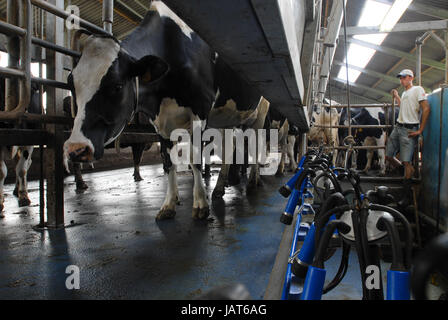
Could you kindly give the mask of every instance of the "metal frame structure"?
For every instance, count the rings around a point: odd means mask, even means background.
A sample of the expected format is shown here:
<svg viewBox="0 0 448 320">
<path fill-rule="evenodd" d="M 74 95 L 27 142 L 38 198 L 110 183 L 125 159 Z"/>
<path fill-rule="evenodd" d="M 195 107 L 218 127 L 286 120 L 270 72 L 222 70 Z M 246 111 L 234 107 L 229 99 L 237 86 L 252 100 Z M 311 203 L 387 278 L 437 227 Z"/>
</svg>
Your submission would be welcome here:
<svg viewBox="0 0 448 320">
<path fill-rule="evenodd" d="M 40 223 L 37 228 L 65 228 L 64 217 L 64 175 L 62 147 L 70 132 L 64 132 L 64 125 L 73 124 L 73 119 L 57 115 L 62 113 L 62 96 L 56 89 L 69 89 L 67 83 L 61 81 L 62 77 L 62 58 L 57 53 L 77 58 L 81 56 L 80 52 L 64 47 L 64 26 L 62 21 L 57 21 L 57 17 L 64 19 L 70 18 L 70 13 L 64 11 L 64 0 L 8 0 L 7 6 L 8 17 L 7 22 L 0 21 L 0 32 L 8 36 L 9 67 L 0 69 L 0 75 L 7 77 L 6 94 L 6 110 L 0 113 L 0 121 L 18 123 L 23 121 L 47 124 L 46 128 L 39 130 L 0 129 L 0 145 L 40 145 L 41 163 L 40 200 Z M 93 33 L 100 34 L 112 35 L 113 11 L 113 0 L 103 0 L 103 17 L 104 29 L 76 16 L 81 27 Z M 30 114 L 25 111 L 30 102 L 31 81 L 47 88 L 47 112 L 43 115 Z M 31 77 L 31 44 L 46 49 L 47 79 Z M 32 36 L 33 24 L 32 5 L 46 12 L 46 41 Z M 131 132 L 123 135 L 122 140 L 137 143 L 158 141 L 153 134 Z M 45 223 L 44 207 L 45 197 L 44 178 L 42 172 L 45 168 L 47 185 L 47 219 Z M 45 158 L 43 151 L 45 146 Z"/>
</svg>

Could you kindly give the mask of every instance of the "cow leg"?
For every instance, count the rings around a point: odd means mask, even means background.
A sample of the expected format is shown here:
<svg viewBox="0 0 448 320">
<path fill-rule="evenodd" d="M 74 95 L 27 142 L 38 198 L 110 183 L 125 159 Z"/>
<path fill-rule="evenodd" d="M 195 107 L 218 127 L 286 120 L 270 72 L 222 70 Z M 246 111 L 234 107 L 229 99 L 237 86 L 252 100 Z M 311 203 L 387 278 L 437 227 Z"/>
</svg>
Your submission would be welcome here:
<svg viewBox="0 0 448 320">
<path fill-rule="evenodd" d="M 256 149 L 257 151 L 255 155 L 255 164 L 250 165 L 251 168 L 250 173 L 249 180 L 247 185 L 246 192 L 249 192 L 259 186 L 263 184 L 260 176 L 258 160 L 258 155 L 260 154 L 261 150 L 259 150 L 259 140 L 258 129 L 263 129 L 264 127 L 266 117 L 269 110 L 270 104 L 266 99 L 262 97 L 257 107 L 258 112 L 256 121 L 252 124 L 252 128 L 255 129 L 256 137 Z M 260 147 L 266 152 L 266 145 L 264 140 Z"/>
<path fill-rule="evenodd" d="M 385 149 L 378 149 L 378 154 L 380 166 L 380 173 L 378 173 L 382 176 L 384 176 L 386 171 L 386 163 Z M 377 139 L 376 144 L 380 146 L 384 146 L 386 143 L 386 133 L 384 132 L 381 137 L 380 139 Z"/>
<path fill-rule="evenodd" d="M 280 160 L 276 174 L 278 176 L 282 176 L 284 173 L 285 161 L 287 150 L 286 151 L 287 146 L 283 144 L 281 146 L 281 160 Z"/>
<path fill-rule="evenodd" d="M 367 153 L 367 162 L 365 168 L 363 170 L 364 173 L 367 174 L 371 167 L 374 151 L 372 150 L 368 150 Z"/>
<path fill-rule="evenodd" d="M 5 147 L 1 147 L 0 150 L 0 200 L 0 218 L 4 218 L 4 212 L 3 214 L 4 204 L 4 191 L 3 193 L 4 182 L 6 178 L 7 174 L 7 167 L 4 160 L 5 160 L 5 156 L 7 151 Z"/>
<path fill-rule="evenodd" d="M 20 147 L 18 152 L 19 160 L 16 166 L 16 174 L 17 180 L 18 198 L 19 207 L 29 206 L 31 202 L 28 196 L 27 185 L 27 173 L 30 166 L 32 162 L 31 158 L 34 147 L 30 146 L 31 147 Z"/>
<path fill-rule="evenodd" d="M 168 178 L 168 188 L 165 199 L 159 212 L 157 216 L 156 215 L 156 220 L 162 220 L 171 219 L 175 217 L 176 213 L 175 209 L 177 201 L 177 166 L 173 164 L 169 169 Z"/>
<path fill-rule="evenodd" d="M 297 168 L 298 165 L 297 164 L 294 151 L 295 141 L 296 143 L 296 137 L 292 135 L 289 135 L 288 138 L 287 151 L 290 161 L 290 171 L 294 172 Z"/>
<path fill-rule="evenodd" d="M 143 179 L 140 174 L 140 166 L 142 159 L 143 153 L 145 149 L 145 144 L 141 143 L 137 144 L 134 144 L 131 146 L 133 155 L 134 167 L 134 174 L 133 172 L 134 181 L 137 182 L 142 181 Z"/>
<path fill-rule="evenodd" d="M 228 176 L 230 165 L 222 163 L 220 171 L 212 196 L 215 200 L 216 199 L 222 198 L 225 194 L 225 187 L 227 183 Z"/>
<path fill-rule="evenodd" d="M 170 219 L 174 218 L 176 214 L 175 207 L 178 199 L 177 176 L 177 166 L 172 163 L 170 157 L 170 152 L 173 145 L 171 141 L 163 139 L 164 138 L 160 137 L 161 150 L 161 154 L 163 161 L 163 166 L 165 173 L 168 173 L 168 187 L 165 199 L 159 212 L 157 216 L 156 215 L 156 220 L 163 220 Z"/>
<path fill-rule="evenodd" d="M 75 176 L 76 191 L 83 191 L 88 189 L 88 187 L 84 180 L 83 179 L 81 171 L 81 164 L 76 162 L 73 162 L 74 178 Z"/>
<path fill-rule="evenodd" d="M 202 173 L 200 169 L 195 164 L 190 164 L 192 169 L 194 178 L 193 199 L 193 204 L 192 217 L 195 219 L 204 219 L 208 218 L 209 214 L 209 208 L 208 201 L 204 184 L 202 177 Z"/>
</svg>

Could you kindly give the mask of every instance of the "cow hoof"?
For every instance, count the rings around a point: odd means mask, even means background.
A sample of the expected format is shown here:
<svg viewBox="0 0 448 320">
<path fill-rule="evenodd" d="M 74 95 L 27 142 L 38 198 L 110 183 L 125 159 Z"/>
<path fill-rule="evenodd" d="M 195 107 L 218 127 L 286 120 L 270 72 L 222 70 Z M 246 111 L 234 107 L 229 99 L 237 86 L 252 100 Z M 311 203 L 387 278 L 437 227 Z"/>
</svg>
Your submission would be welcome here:
<svg viewBox="0 0 448 320">
<path fill-rule="evenodd" d="M 204 220 L 209 217 L 210 212 L 209 207 L 205 207 L 203 208 L 193 208 L 192 215 L 193 219 L 200 220 Z"/>
<path fill-rule="evenodd" d="M 225 191 L 223 190 L 219 190 L 215 189 L 212 194 L 212 198 L 215 199 L 222 199 L 225 194 Z"/>
<path fill-rule="evenodd" d="M 284 174 L 283 170 L 277 170 L 276 174 L 274 174 L 278 177 L 280 177 L 284 176 Z"/>
<path fill-rule="evenodd" d="M 31 203 L 31 201 L 27 198 L 20 198 L 18 204 L 19 202 L 19 207 L 26 207 L 30 205 Z"/>
<path fill-rule="evenodd" d="M 77 182 L 76 185 L 76 191 L 83 191 L 88 189 L 88 185 L 83 181 L 79 182 Z"/>
<path fill-rule="evenodd" d="M 254 182 L 249 182 L 247 185 L 246 189 L 246 193 L 252 193 L 256 191 L 258 186 L 258 184 Z"/>
<path fill-rule="evenodd" d="M 134 180 L 135 182 L 139 182 L 145 180 L 139 175 L 134 175 Z"/>
<path fill-rule="evenodd" d="M 18 189 L 17 184 L 15 188 L 14 187 L 13 195 L 17 197 L 18 197 Z"/>
<path fill-rule="evenodd" d="M 157 221 L 173 219 L 174 218 L 176 214 L 175 210 L 171 209 L 161 209 L 156 217 L 156 219 Z"/>
</svg>

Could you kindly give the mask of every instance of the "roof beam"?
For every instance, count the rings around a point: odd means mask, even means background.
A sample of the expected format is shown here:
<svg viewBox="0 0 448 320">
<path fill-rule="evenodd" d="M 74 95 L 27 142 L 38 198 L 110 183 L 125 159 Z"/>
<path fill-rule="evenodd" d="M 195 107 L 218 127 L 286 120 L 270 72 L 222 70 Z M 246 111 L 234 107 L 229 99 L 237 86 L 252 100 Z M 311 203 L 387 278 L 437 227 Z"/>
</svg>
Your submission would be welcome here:
<svg viewBox="0 0 448 320">
<path fill-rule="evenodd" d="M 416 62 L 416 56 L 410 53 L 395 49 L 383 46 L 376 45 L 368 42 L 357 39 L 351 38 L 347 40 L 351 43 L 357 44 L 390 55 L 406 59 L 411 61 Z M 445 65 L 436 60 L 431 59 L 427 58 L 422 58 L 422 64 L 427 65 L 439 70 L 445 71 Z"/>
<path fill-rule="evenodd" d="M 347 28 L 347 36 L 367 34 L 389 33 L 392 32 L 417 32 L 421 31 L 442 30 L 446 30 L 448 27 L 448 20 L 435 20 L 431 21 L 424 21 L 416 22 L 400 23 L 396 24 L 391 31 L 381 31 L 379 26 L 352 26 Z M 343 32 L 341 32 L 340 36 L 343 36 Z"/>
<path fill-rule="evenodd" d="M 332 82 L 329 86 L 329 90 L 327 90 L 327 94 L 326 97 L 329 98 L 330 94 L 330 89 L 331 91 L 332 99 L 337 98 L 336 96 L 339 94 L 344 94 L 345 97 L 344 89 L 340 87 L 334 82 Z M 365 103 L 376 103 L 380 101 L 380 100 L 367 96 L 363 96 L 351 91 L 350 93 L 352 97 L 365 100 Z M 342 104 L 346 104 L 346 102 L 345 102 L 334 100 Z"/>
<path fill-rule="evenodd" d="M 392 99 L 392 95 L 391 94 L 384 91 L 367 86 L 357 83 L 349 82 L 350 86 L 357 88 L 359 88 L 376 94 L 389 99 L 390 100 Z M 346 81 L 338 78 L 333 78 L 333 80 L 344 84 L 348 83 Z"/>
<path fill-rule="evenodd" d="M 391 82 L 395 83 L 396 84 L 399 82 L 397 78 L 386 74 L 381 73 L 376 71 L 363 68 L 353 65 L 349 64 L 348 66 L 350 70 L 351 69 L 362 72 L 362 73 Z M 346 65 L 343 61 L 334 61 L 335 64 L 340 66 L 345 67 Z"/>
<path fill-rule="evenodd" d="M 428 4 L 423 4 L 415 2 L 414 2 L 407 8 L 410 10 L 429 16 L 441 19 L 448 19 L 448 10 L 427 5 Z"/>
<path fill-rule="evenodd" d="M 416 12 L 427 16 L 434 17 L 440 19 L 448 19 L 448 10 L 428 5 L 429 4 L 424 4 L 417 2 L 413 1 L 408 8 L 408 10 Z M 384 3 L 389 5 L 393 5 L 393 1 L 389 0 L 375 0 L 378 2 Z"/>
<path fill-rule="evenodd" d="M 386 74 L 382 73 L 372 70 L 363 68 L 353 65 L 349 64 L 348 66 L 349 68 L 371 76 L 377 78 L 390 82 L 396 85 L 399 85 L 399 81 L 396 77 Z M 336 61 L 335 59 L 334 63 L 340 66 L 345 67 L 345 63 L 341 61 Z M 425 91 L 432 91 L 428 88 L 424 87 Z"/>
</svg>

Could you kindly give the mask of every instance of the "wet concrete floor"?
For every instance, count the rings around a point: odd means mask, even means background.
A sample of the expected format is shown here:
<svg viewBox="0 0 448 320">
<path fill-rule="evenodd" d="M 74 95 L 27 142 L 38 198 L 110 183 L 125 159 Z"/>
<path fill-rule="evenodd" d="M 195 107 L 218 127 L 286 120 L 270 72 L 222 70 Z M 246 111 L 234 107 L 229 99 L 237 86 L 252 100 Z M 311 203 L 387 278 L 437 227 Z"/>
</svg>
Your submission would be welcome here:
<svg viewBox="0 0 448 320">
<path fill-rule="evenodd" d="M 207 221 L 196 221 L 191 218 L 193 178 L 191 172 L 178 173 L 178 181 L 181 205 L 177 206 L 177 214 L 174 220 L 156 222 L 155 217 L 164 199 L 167 187 L 167 182 L 161 164 L 142 166 L 141 171 L 144 181 L 135 183 L 132 176 L 132 168 L 85 174 L 84 177 L 90 188 L 82 194 L 76 194 L 73 177 L 66 178 L 65 191 L 65 220 L 68 225 L 73 222 L 73 226 L 62 230 L 37 232 L 31 228 L 39 223 L 39 195 L 38 182 L 29 182 L 31 206 L 27 208 L 18 208 L 16 199 L 12 194 L 14 185 L 5 185 L 5 218 L 0 220 L 0 299 L 195 299 L 210 289 L 223 285 L 237 282 L 246 285 L 253 299 L 261 299 L 265 291 L 285 226 L 278 221 L 287 201 L 278 194 L 277 190 L 289 177 L 264 177 L 264 185 L 255 193 L 247 196 L 244 184 L 226 189 L 227 193 L 223 199 L 210 201 L 211 215 Z M 76 265 L 80 271 L 80 290 L 66 290 L 66 267 Z M 210 196 L 217 179 L 217 171 L 213 170 L 211 179 L 206 184 Z"/>
</svg>

